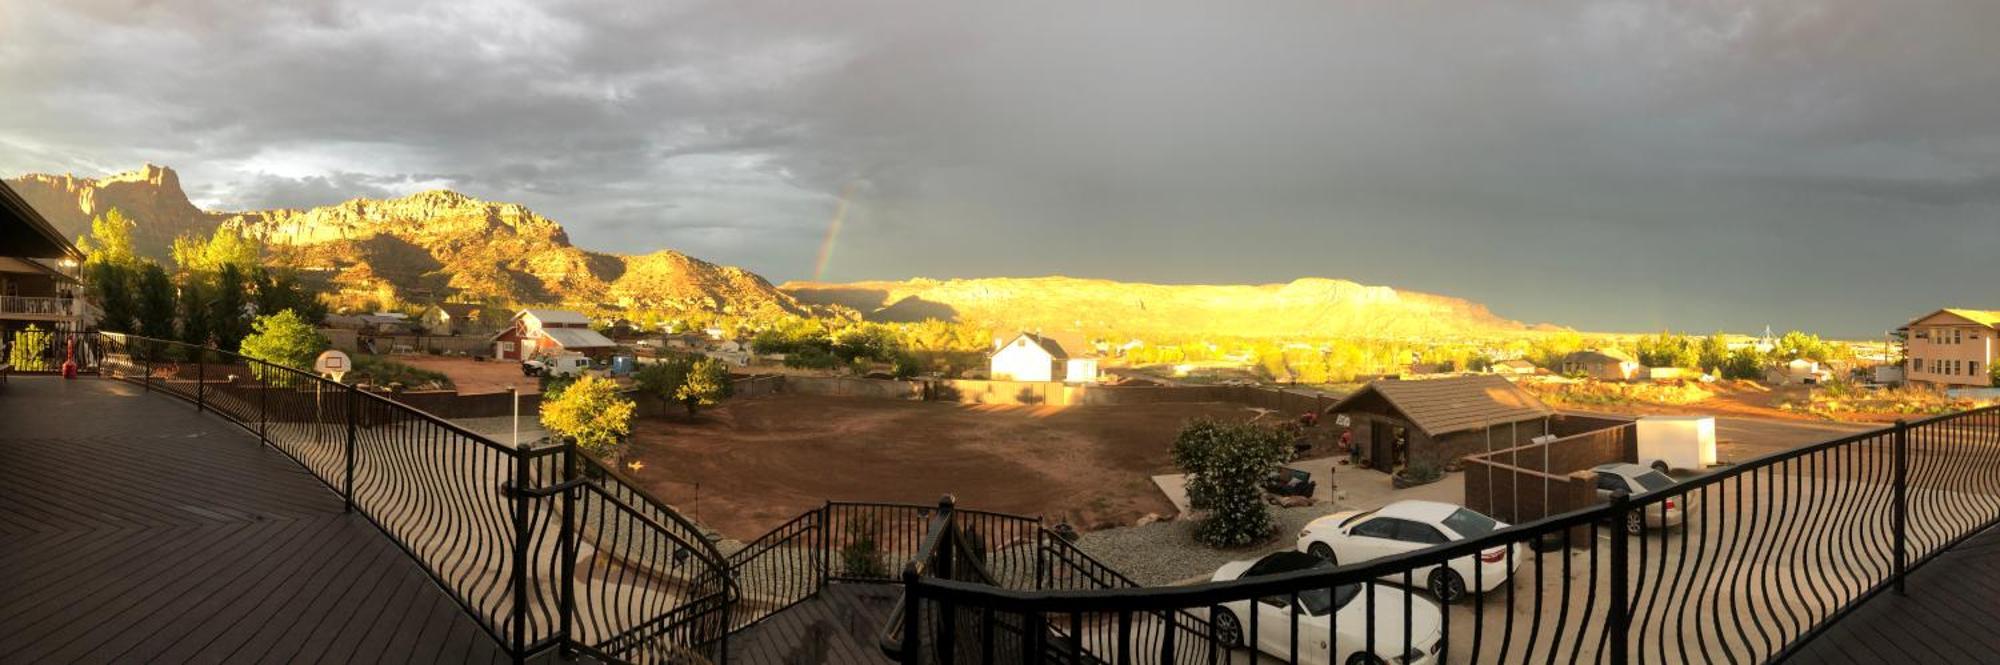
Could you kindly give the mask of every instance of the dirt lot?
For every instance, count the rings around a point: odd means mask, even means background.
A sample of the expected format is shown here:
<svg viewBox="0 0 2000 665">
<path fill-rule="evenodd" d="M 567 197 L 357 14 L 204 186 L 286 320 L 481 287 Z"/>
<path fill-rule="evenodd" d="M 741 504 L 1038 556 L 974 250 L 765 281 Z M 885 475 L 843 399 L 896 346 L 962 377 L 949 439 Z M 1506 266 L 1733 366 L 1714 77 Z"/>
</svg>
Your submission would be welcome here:
<svg viewBox="0 0 2000 665">
<path fill-rule="evenodd" d="M 461 394 L 506 392 L 509 384 L 519 388 L 523 394 L 533 394 L 539 391 L 537 380 L 521 374 L 519 362 L 513 361 L 476 361 L 469 358 L 417 354 L 387 356 L 392 359 L 418 368 L 442 373 L 450 377 Z"/>
<path fill-rule="evenodd" d="M 1246 419 L 1256 415 L 1240 404 L 1194 403 L 1122 406 L 985 406 L 782 394 L 729 401 L 691 422 L 677 419 L 643 419 L 635 423 L 634 454 L 644 466 L 634 474 L 655 493 L 732 538 L 750 539 L 830 499 L 930 503 L 950 492 L 966 507 L 1068 519 L 1081 528 L 1127 524 L 1147 513 L 1171 514 L 1173 508 L 1148 477 L 1171 469 L 1168 448 L 1184 420 L 1202 415 Z"/>
</svg>

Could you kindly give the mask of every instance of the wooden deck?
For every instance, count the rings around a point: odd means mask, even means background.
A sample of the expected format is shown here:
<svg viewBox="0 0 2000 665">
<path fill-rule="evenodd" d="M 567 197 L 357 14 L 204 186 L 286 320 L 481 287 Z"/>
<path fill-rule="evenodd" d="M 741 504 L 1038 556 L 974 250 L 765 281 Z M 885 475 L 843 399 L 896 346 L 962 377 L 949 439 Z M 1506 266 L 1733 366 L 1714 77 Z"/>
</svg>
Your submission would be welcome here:
<svg viewBox="0 0 2000 665">
<path fill-rule="evenodd" d="M 730 637 L 730 662 L 752 665 L 816 665 L 830 663 L 862 665 L 890 663 L 878 644 L 883 627 L 899 596 L 899 588 L 891 585 L 851 583 L 834 583 L 808 599 L 768 617 Z"/>
<path fill-rule="evenodd" d="M 1873 598 L 1818 637 L 1789 662 L 1796 663 L 1871 663 L 1900 662 L 1951 663 L 2000 663 L 2000 634 L 1992 630 L 1996 618 L 2000 618 L 2000 530 L 1989 530 L 1972 537 L 1912 573 L 1906 581 L 1906 596 L 1887 591 Z"/>
<path fill-rule="evenodd" d="M 16 377 L 0 390 L 0 595 L 0 663 L 145 662 L 505 662 L 507 654 L 401 550 L 358 514 L 343 513 L 340 498 L 282 454 L 260 445 L 257 438 L 218 416 L 197 414 L 192 405 L 113 380 Z"/>
</svg>

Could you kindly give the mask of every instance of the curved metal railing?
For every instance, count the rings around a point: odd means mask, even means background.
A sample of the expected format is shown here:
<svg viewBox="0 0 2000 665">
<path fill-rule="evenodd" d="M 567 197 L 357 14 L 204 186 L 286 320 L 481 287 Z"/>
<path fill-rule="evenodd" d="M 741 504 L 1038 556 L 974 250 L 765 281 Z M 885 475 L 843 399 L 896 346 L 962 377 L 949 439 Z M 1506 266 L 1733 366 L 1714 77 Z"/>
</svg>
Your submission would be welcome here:
<svg viewBox="0 0 2000 665">
<path fill-rule="evenodd" d="M 1021 589 L 937 573 L 906 579 L 906 599 L 916 614 L 903 620 L 897 656 L 901 662 L 1223 662 L 1246 650 L 1226 643 L 1234 634 L 1261 640 L 1257 650 L 1284 662 L 1343 663 L 1771 662 L 1788 657 L 1872 596 L 1900 584 L 1907 571 L 2000 521 L 2000 410 L 1985 408 L 1871 431 L 1760 458 L 1639 496 L 1616 495 L 1607 503 L 1416 552 L 1332 568 L 1181 587 Z M 1290 611 L 1305 596 L 1347 587 L 1362 590 L 1331 620 Z M 1468 596 L 1439 610 L 1427 587 L 1442 570 L 1463 570 Z M 1171 618 L 1190 615 L 1210 621 L 1187 625 Z M 982 624 L 1019 630 L 968 630 Z"/>
<path fill-rule="evenodd" d="M 561 645 L 618 663 L 677 663 L 725 660 L 729 614 L 737 592 L 723 556 L 699 528 L 616 472 L 568 444 L 510 447 L 386 396 L 238 354 L 137 336 L 103 333 L 90 336 L 95 368 L 99 373 L 180 398 L 226 417 L 298 463 L 412 557 L 493 639 L 519 658 Z"/>
</svg>

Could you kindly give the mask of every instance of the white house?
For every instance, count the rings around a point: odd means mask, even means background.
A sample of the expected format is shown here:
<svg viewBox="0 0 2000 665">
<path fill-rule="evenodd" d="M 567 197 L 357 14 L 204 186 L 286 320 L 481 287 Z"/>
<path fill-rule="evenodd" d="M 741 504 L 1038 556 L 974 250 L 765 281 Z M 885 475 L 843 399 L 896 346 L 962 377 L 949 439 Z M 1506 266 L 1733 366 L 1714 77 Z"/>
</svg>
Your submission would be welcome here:
<svg viewBox="0 0 2000 665">
<path fill-rule="evenodd" d="M 990 357 L 990 375 L 993 379 L 1032 382 L 1061 381 L 1074 382 L 1095 382 L 1097 378 L 1097 359 L 1088 355 L 1071 356 L 1060 343 L 1046 336 L 1028 333 L 1022 333 L 1009 340 L 998 344 Z"/>
<path fill-rule="evenodd" d="M 525 309 L 515 315 L 507 328 L 493 336 L 495 358 L 502 360 L 524 360 L 536 355 L 572 351 L 596 357 L 608 355 L 617 348 L 615 342 L 590 328 L 588 317 L 573 311 L 545 309 Z"/>
</svg>

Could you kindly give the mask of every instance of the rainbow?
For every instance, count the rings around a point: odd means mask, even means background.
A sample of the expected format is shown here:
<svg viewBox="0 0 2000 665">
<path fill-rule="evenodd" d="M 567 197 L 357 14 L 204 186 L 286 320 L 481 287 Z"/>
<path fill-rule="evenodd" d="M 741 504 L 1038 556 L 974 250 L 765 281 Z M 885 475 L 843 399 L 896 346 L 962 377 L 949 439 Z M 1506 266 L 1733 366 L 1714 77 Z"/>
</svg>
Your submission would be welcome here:
<svg viewBox="0 0 2000 665">
<path fill-rule="evenodd" d="M 837 205 L 819 249 L 813 275 L 814 282 L 822 280 L 839 233 L 843 223 L 856 182 L 851 180 L 843 188 L 837 201 Z"/>
</svg>

